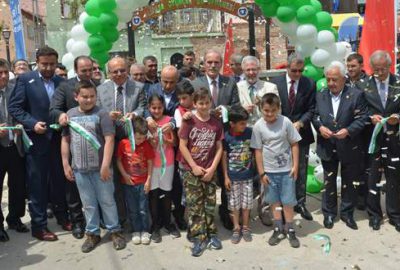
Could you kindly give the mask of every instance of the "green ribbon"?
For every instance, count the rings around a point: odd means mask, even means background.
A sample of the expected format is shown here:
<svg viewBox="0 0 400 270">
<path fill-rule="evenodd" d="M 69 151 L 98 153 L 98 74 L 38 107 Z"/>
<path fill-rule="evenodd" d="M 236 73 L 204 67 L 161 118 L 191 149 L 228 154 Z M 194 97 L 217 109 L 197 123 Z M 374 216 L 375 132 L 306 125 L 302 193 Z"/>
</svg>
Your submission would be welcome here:
<svg viewBox="0 0 400 270">
<path fill-rule="evenodd" d="M 324 240 L 325 242 L 325 244 L 323 246 L 323 251 L 327 256 L 330 253 L 331 249 L 331 241 L 329 236 L 322 234 L 316 234 L 312 236 L 314 237 L 313 238 L 317 240 Z"/>
<path fill-rule="evenodd" d="M 128 135 L 129 140 L 131 145 L 131 150 L 133 154 L 135 150 L 135 142 L 134 131 L 131 119 L 129 118 L 125 118 L 125 128 Z"/>
<path fill-rule="evenodd" d="M 387 118 L 384 118 L 379 122 L 375 125 L 371 139 L 368 150 L 368 153 L 371 154 L 375 153 L 376 149 L 376 140 L 379 134 L 383 127 L 386 123 L 390 117 L 385 117 Z"/>
<path fill-rule="evenodd" d="M 163 136 L 162 129 L 160 128 L 157 129 L 159 144 L 160 151 L 161 163 L 161 175 L 162 177 L 165 173 L 166 169 L 166 158 L 164 149 L 163 144 L 164 144 L 163 140 Z"/>
<path fill-rule="evenodd" d="M 219 105 L 221 106 L 216 107 L 221 109 L 222 119 L 223 123 L 225 123 L 229 122 L 228 110 L 227 109 L 225 106 Z"/>
<path fill-rule="evenodd" d="M 25 130 L 22 125 L 16 125 L 18 126 L 8 127 L 0 127 L 0 130 L 21 130 L 22 134 L 22 139 L 25 151 L 28 151 L 33 144 L 33 143 L 27 134 Z"/>
<path fill-rule="evenodd" d="M 94 149 L 99 150 L 101 146 L 100 142 L 98 140 L 92 133 L 87 130 L 82 126 L 76 122 L 74 121 L 69 121 L 68 124 L 69 127 L 76 132 L 90 143 Z M 61 129 L 61 126 L 58 124 L 53 124 L 49 126 L 51 127 L 50 128 L 57 130 Z"/>
</svg>

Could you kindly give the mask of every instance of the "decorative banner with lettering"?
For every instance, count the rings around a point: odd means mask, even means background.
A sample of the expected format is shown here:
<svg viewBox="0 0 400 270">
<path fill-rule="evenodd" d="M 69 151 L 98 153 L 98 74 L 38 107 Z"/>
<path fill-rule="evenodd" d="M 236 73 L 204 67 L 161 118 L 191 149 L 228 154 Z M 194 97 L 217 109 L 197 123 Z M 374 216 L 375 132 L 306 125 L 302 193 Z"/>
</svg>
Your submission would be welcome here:
<svg viewBox="0 0 400 270">
<path fill-rule="evenodd" d="M 20 6 L 19 4 L 19 0 L 10 0 L 10 9 L 12 17 L 13 25 L 13 29 L 15 45 L 15 51 L 16 59 L 26 59 L 25 44 L 23 32 L 23 25 Z"/>
</svg>

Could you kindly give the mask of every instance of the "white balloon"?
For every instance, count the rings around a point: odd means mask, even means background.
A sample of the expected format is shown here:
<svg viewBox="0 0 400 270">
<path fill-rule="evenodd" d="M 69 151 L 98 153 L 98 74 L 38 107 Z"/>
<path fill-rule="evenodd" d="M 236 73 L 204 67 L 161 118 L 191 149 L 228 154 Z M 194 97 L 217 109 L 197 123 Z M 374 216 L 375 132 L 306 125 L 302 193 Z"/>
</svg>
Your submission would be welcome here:
<svg viewBox="0 0 400 270">
<path fill-rule="evenodd" d="M 328 47 L 332 47 L 335 43 L 335 37 L 333 33 L 327 30 L 323 30 L 319 32 L 318 31 L 317 40 L 318 47 L 324 48 Z"/>
<path fill-rule="evenodd" d="M 316 49 L 315 44 L 311 43 L 298 43 L 296 46 L 296 52 L 298 52 L 301 56 L 305 58 L 305 57 L 309 57 L 315 50 Z"/>
<path fill-rule="evenodd" d="M 314 175 L 316 179 L 317 181 L 318 179 L 318 182 L 322 183 L 324 182 L 324 178 L 323 169 L 322 165 L 317 165 L 319 166 L 315 167 L 314 171 Z"/>
<path fill-rule="evenodd" d="M 295 20 L 292 21 L 288 23 L 282 23 L 280 26 L 282 32 L 289 37 L 294 36 L 296 36 L 297 30 L 299 26 L 298 22 Z"/>
<path fill-rule="evenodd" d="M 346 49 L 346 53 L 345 56 L 346 58 L 349 54 L 353 53 L 352 47 L 350 43 L 346 42 L 342 42 L 344 45 Z"/>
<path fill-rule="evenodd" d="M 70 33 L 72 38 L 77 41 L 79 40 L 86 41 L 87 41 L 88 37 L 89 37 L 89 33 L 87 33 L 82 24 L 77 24 L 72 28 Z"/>
<path fill-rule="evenodd" d="M 89 15 L 85 12 L 82 12 L 80 16 L 79 15 L 79 20 L 80 24 L 83 24 L 85 20 Z"/>
<path fill-rule="evenodd" d="M 76 42 L 74 39 L 70 38 L 70 40 L 69 38 L 66 44 L 66 48 L 68 52 L 71 52 L 72 45 Z"/>
<path fill-rule="evenodd" d="M 316 66 L 319 67 L 324 67 L 328 65 L 331 61 L 331 56 L 329 52 L 323 49 L 318 49 L 314 51 L 311 56 L 311 63 Z"/>
<path fill-rule="evenodd" d="M 68 79 L 75 77 L 76 77 L 76 74 L 73 68 L 69 70 L 67 74 Z"/>
<path fill-rule="evenodd" d="M 77 41 L 72 45 L 70 53 L 71 52 L 75 57 L 82 55 L 84 55 L 89 56 L 91 51 L 89 47 L 85 41 Z"/>
<path fill-rule="evenodd" d="M 344 59 L 346 55 L 346 44 L 342 42 L 337 42 L 336 45 L 336 53 L 337 59 Z"/>
<path fill-rule="evenodd" d="M 316 167 L 321 164 L 321 160 L 320 159 L 317 155 L 315 151 L 311 150 L 309 152 L 309 163 L 307 163 L 311 166 Z"/>
<path fill-rule="evenodd" d="M 75 57 L 74 57 L 72 53 L 68 52 L 70 53 L 65 54 L 62 58 L 62 64 L 69 70 L 73 69 L 73 65 Z"/>
<path fill-rule="evenodd" d="M 317 29 L 314 25 L 310 24 L 305 24 L 303 25 L 299 25 L 301 26 L 297 27 L 296 35 L 299 41 L 302 42 L 309 42 L 316 39 L 317 35 Z"/>
</svg>

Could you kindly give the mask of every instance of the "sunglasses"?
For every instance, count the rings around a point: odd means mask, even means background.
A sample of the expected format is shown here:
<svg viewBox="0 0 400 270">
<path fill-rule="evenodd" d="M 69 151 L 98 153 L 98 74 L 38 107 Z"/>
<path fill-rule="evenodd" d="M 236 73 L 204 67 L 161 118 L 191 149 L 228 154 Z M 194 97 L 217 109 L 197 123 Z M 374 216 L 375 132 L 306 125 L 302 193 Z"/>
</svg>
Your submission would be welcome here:
<svg viewBox="0 0 400 270">
<path fill-rule="evenodd" d="M 290 69 L 290 72 L 293 73 L 301 73 L 305 70 L 303 69 Z"/>
</svg>

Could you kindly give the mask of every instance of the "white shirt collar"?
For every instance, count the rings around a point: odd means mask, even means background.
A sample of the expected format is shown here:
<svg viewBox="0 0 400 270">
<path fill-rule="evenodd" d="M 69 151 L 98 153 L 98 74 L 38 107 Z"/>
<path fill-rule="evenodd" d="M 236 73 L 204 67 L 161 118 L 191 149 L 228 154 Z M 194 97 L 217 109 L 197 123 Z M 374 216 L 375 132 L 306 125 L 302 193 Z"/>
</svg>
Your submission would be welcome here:
<svg viewBox="0 0 400 270">
<path fill-rule="evenodd" d="M 126 89 L 127 80 L 121 85 L 123 88 L 122 92 L 123 90 L 123 93 Z M 117 85 L 113 80 L 114 90 L 118 90 L 117 89 L 120 85 Z"/>
<path fill-rule="evenodd" d="M 387 77 L 383 82 L 385 85 L 387 87 L 389 83 L 390 75 L 387 76 Z M 379 84 L 382 82 L 377 78 L 375 76 L 375 81 L 379 89 Z"/>
<path fill-rule="evenodd" d="M 211 86 L 213 79 L 211 79 L 207 74 L 206 76 L 209 86 L 210 84 Z M 217 88 L 219 84 L 219 75 L 215 78 L 216 84 L 217 82 Z"/>
<path fill-rule="evenodd" d="M 289 85 L 292 80 L 288 75 L 286 72 L 286 77 L 287 85 L 288 83 Z M 295 86 L 297 86 L 297 85 L 299 81 L 300 80 L 294 80 L 295 82 Z"/>
</svg>

